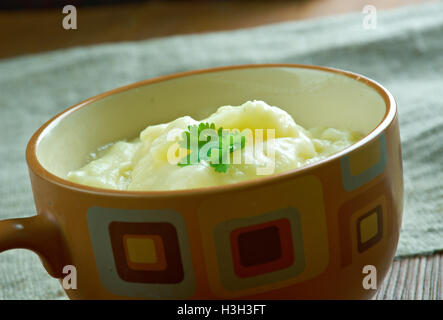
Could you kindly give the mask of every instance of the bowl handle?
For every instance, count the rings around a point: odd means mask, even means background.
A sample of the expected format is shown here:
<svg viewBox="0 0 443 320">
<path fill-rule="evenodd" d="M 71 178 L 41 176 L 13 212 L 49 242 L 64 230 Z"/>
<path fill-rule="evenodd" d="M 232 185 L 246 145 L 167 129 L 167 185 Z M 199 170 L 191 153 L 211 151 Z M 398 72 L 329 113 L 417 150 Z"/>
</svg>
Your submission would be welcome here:
<svg viewBox="0 0 443 320">
<path fill-rule="evenodd" d="M 66 259 L 67 255 L 64 245 L 64 241 L 59 228 L 55 223 L 45 216 L 40 215 L 30 217 L 4 220 L 0 221 L 0 252 L 12 249 L 28 249 L 37 253 L 42 260 L 43 264 L 50 275 L 56 278 L 63 278 L 63 267 L 69 264 Z"/>
</svg>

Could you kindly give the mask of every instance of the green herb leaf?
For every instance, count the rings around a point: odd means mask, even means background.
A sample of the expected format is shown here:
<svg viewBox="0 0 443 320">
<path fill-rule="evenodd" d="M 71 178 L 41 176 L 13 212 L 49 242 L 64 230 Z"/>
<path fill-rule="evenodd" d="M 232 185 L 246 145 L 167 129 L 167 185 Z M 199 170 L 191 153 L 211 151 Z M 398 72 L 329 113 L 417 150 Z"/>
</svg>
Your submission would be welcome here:
<svg viewBox="0 0 443 320">
<path fill-rule="evenodd" d="M 215 168 L 215 171 L 218 172 L 223 173 L 227 172 L 228 168 L 229 168 L 229 164 L 212 164 L 211 162 L 210 166 Z"/>
<path fill-rule="evenodd" d="M 214 167 L 216 172 L 227 172 L 230 164 L 223 163 L 223 154 L 227 158 L 231 152 L 245 148 L 246 138 L 242 133 L 238 132 L 230 133 L 221 127 L 216 130 L 215 123 L 201 123 L 197 125 L 188 126 L 188 130 L 183 132 L 182 139 L 179 143 L 180 147 L 190 150 L 190 153 L 178 163 L 178 166 L 185 166 L 193 164 L 191 160 L 192 158 L 196 159 L 199 164 L 201 160 L 205 160 L 209 161 L 211 167 Z M 208 149 L 204 154 L 200 154 L 203 148 Z M 215 145 L 211 147 L 214 143 L 213 139 L 214 135 L 216 138 Z M 207 129 L 215 131 L 212 135 L 210 131 L 206 132 Z"/>
</svg>

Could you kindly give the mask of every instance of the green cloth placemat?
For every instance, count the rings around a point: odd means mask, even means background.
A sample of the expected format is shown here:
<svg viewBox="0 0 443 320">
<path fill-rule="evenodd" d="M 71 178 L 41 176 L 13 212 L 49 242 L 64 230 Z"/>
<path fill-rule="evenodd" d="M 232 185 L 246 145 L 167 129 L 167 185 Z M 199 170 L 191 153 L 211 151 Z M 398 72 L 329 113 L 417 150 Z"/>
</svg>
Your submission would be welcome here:
<svg viewBox="0 0 443 320">
<path fill-rule="evenodd" d="M 0 61 L 0 195 L 0 219 L 33 215 L 35 211 L 24 154 L 26 143 L 34 131 L 44 122 L 58 112 L 84 99 L 110 89 L 144 79 L 180 71 L 224 65 L 273 62 L 312 64 L 336 67 L 364 74 L 380 82 L 392 92 L 399 105 L 405 176 L 405 207 L 402 231 L 397 255 L 410 255 L 443 249 L 443 2 L 434 3 L 378 13 L 377 29 L 368 31 L 363 28 L 363 13 L 299 22 L 293 22 L 237 31 L 173 37 L 148 41 L 78 48 Z M 35 254 L 24 250 L 14 250 L 0 254 L 0 298 L 65 298 L 64 294 L 56 280 L 47 275 Z"/>
</svg>

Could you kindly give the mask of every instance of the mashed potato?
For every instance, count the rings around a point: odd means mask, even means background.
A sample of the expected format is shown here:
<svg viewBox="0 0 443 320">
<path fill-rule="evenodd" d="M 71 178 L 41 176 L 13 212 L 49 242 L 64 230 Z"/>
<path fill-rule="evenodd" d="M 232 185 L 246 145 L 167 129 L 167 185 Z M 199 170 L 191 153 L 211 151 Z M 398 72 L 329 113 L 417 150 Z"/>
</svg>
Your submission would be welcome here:
<svg viewBox="0 0 443 320">
<path fill-rule="evenodd" d="M 68 179 L 74 182 L 100 188 L 124 190 L 170 190 L 196 188 L 228 184 L 262 177 L 300 167 L 325 158 L 358 141 L 363 136 L 345 129 L 325 128 L 318 127 L 307 130 L 297 124 L 289 114 L 280 108 L 268 105 L 262 101 L 249 101 L 240 106 L 222 106 L 211 116 L 201 121 L 197 121 L 187 115 L 168 123 L 150 126 L 143 130 L 138 139 L 131 141 L 121 141 L 102 147 L 91 155 L 91 161 L 80 169 L 69 172 Z M 181 166 L 171 160 L 171 156 L 177 157 L 179 142 L 183 139 L 182 134 L 188 127 L 200 123 L 214 123 L 216 128 L 250 130 L 252 136 L 247 136 L 246 146 L 230 154 L 231 163 L 225 172 L 218 172 L 211 167 L 209 161 L 203 160 L 193 165 Z M 234 153 L 240 154 L 241 162 L 233 164 Z M 263 139 L 259 140 L 261 133 L 255 129 L 263 129 Z"/>
</svg>

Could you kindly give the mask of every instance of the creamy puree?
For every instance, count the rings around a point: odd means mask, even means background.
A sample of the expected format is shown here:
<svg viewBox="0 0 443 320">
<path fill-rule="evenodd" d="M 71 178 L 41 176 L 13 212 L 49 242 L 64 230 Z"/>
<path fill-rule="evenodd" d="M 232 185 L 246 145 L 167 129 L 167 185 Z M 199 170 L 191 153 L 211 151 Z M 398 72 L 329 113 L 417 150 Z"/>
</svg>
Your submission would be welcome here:
<svg viewBox="0 0 443 320">
<path fill-rule="evenodd" d="M 100 188 L 124 190 L 166 190 L 185 189 L 223 185 L 263 177 L 256 169 L 266 167 L 274 167 L 273 174 L 297 168 L 325 158 L 358 141 L 363 135 L 344 129 L 317 127 L 308 130 L 297 124 L 287 112 L 275 106 L 270 106 L 262 101 L 248 101 L 240 106 L 222 106 L 213 114 L 199 122 L 186 115 L 168 123 L 149 126 L 141 132 L 139 138 L 132 141 L 119 141 L 102 147 L 91 155 L 91 160 L 82 168 L 69 172 L 68 179 L 77 183 Z M 240 164 L 231 164 L 226 172 L 218 172 L 206 161 L 186 166 L 179 166 L 168 161 L 168 151 L 182 139 L 179 133 L 188 130 L 188 126 L 201 123 L 215 123 L 216 128 L 222 127 L 226 129 L 252 130 L 259 129 L 275 129 L 275 138 L 264 136 L 261 151 L 244 148 L 234 152 L 241 152 L 242 160 Z M 267 151 L 267 145 L 272 142 L 274 147 L 274 156 Z"/>
</svg>

